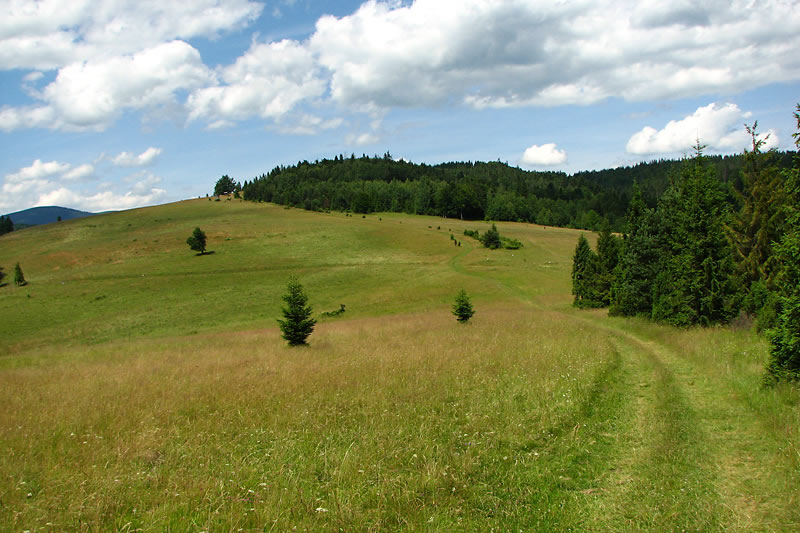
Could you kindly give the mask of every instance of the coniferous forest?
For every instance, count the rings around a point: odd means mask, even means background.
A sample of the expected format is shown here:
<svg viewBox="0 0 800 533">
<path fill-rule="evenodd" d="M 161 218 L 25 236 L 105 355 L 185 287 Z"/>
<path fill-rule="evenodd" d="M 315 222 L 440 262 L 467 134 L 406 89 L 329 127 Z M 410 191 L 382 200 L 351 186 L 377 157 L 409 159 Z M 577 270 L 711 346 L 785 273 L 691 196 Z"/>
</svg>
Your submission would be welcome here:
<svg viewBox="0 0 800 533">
<path fill-rule="evenodd" d="M 625 229 L 625 219 L 635 180 L 639 184 L 642 200 L 653 208 L 662 194 L 677 177 L 682 167 L 681 161 L 663 160 L 606 170 L 581 172 L 571 175 L 560 172 L 527 171 L 501 162 L 454 162 L 431 165 L 395 160 L 388 152 L 383 156 L 338 156 L 313 162 L 303 161 L 291 166 L 280 166 L 243 184 L 243 197 L 248 200 L 269 202 L 312 210 L 352 211 L 357 213 L 398 212 L 474 220 L 517 221 L 556 226 L 599 230 L 606 226 L 619 233 Z M 740 188 L 745 157 L 740 154 L 729 156 L 710 156 L 705 158 L 711 178 L 722 183 L 724 200 L 733 206 L 738 200 L 732 192 Z M 776 168 L 790 168 L 793 152 L 772 153 Z"/>
<path fill-rule="evenodd" d="M 681 162 L 677 176 L 650 208 L 644 200 L 641 188 L 634 182 L 623 235 L 619 238 L 612 235 L 606 226 L 600 235 L 595 253 L 581 234 L 574 253 L 572 273 L 574 305 L 578 307 L 609 307 L 610 315 L 641 316 L 677 326 L 706 326 L 730 323 L 734 318 L 755 319 L 756 327 L 772 341 L 772 348 L 766 381 L 800 378 L 800 188 L 800 156 L 795 152 L 792 166 L 785 166 L 784 154 L 762 150 L 765 140 L 756 133 L 757 123 L 747 128 L 752 140 L 752 148 L 741 155 L 738 174 L 728 181 L 719 179 L 719 168 L 701 152 L 703 148 L 698 142 L 694 157 Z M 799 104 L 794 115 L 797 122 L 796 144 L 800 148 L 800 108 Z"/>
</svg>

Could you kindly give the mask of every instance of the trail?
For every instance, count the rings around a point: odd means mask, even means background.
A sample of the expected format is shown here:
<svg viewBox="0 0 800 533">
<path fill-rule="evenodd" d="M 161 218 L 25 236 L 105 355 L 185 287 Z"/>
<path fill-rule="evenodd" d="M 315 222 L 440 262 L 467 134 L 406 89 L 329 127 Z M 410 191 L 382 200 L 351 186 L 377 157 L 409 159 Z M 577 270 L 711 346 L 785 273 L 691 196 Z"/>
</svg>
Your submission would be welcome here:
<svg viewBox="0 0 800 533">
<path fill-rule="evenodd" d="M 538 304 L 531 295 L 484 272 L 467 271 L 460 262 L 472 248 L 453 256 L 449 265 L 458 272 L 483 278 L 523 303 L 547 312 L 560 314 L 566 320 L 591 326 L 607 333 L 619 356 L 619 362 L 613 366 L 607 389 L 597 396 L 595 409 L 609 418 L 601 423 L 587 415 L 587 435 L 582 436 L 588 443 L 605 442 L 606 446 L 594 445 L 590 465 L 577 466 L 586 471 L 599 472 L 591 489 L 581 491 L 579 498 L 564 503 L 575 506 L 580 529 L 598 531 L 800 531 L 800 472 L 787 468 L 782 456 L 781 434 L 765 427 L 764 415 L 738 395 L 734 386 L 711 369 L 657 341 L 629 330 L 624 322 L 589 312 L 549 309 Z M 773 512 L 774 503 L 788 500 L 796 505 L 785 506 L 783 512 Z"/>
</svg>

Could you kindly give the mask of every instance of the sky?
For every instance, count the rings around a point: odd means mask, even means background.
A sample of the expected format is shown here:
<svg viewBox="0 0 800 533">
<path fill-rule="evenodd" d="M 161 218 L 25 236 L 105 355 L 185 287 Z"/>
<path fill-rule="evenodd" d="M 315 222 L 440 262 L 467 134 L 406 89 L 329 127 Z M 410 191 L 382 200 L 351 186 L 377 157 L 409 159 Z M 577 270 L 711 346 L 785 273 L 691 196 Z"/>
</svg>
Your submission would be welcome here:
<svg viewBox="0 0 800 533">
<path fill-rule="evenodd" d="M 53 204 L 93 212 L 133 208 L 207 195 L 223 173 L 243 182 L 279 166 L 344 155 L 384 154 L 414 162 L 501 161 L 527 169 L 575 172 L 685 156 L 698 139 L 709 153 L 740 153 L 751 143 L 743 125 L 757 122 L 768 148 L 793 149 L 794 109 L 800 97 L 800 0 L 720 1 L 418 0 L 414 1 L 248 0 L 1 0 L 0 5 L 0 213 Z"/>
</svg>

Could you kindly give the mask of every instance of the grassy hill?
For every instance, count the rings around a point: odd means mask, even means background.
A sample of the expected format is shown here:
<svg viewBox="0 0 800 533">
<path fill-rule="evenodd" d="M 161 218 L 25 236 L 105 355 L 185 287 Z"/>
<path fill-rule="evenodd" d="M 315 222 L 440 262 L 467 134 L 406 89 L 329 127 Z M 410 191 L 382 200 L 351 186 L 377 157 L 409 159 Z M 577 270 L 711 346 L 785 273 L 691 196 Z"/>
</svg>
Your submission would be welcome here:
<svg viewBox="0 0 800 533">
<path fill-rule="evenodd" d="M 30 285 L 0 287 L 0 522 L 2 529 L 135 530 L 443 530 L 796 530 L 800 524 L 800 399 L 797 388 L 760 389 L 759 382 L 766 357 L 766 344 L 745 329 L 678 330 L 571 308 L 570 269 L 578 231 L 512 223 L 498 224 L 500 232 L 524 242 L 522 250 L 487 251 L 463 233 L 464 229 L 486 229 L 486 223 L 393 214 L 358 216 L 317 213 L 252 202 L 196 200 L 75 220 L 0 236 L 0 265 L 9 273 L 18 260 Z M 275 323 L 289 276 L 298 275 L 317 314 L 347 305 L 346 314 L 319 322 L 307 348 L 289 349 L 281 339 Z M 478 311 L 469 325 L 459 325 L 449 311 L 452 300 L 463 286 Z M 184 242 L 196 225 L 206 231 L 211 255 L 196 256 Z"/>
</svg>

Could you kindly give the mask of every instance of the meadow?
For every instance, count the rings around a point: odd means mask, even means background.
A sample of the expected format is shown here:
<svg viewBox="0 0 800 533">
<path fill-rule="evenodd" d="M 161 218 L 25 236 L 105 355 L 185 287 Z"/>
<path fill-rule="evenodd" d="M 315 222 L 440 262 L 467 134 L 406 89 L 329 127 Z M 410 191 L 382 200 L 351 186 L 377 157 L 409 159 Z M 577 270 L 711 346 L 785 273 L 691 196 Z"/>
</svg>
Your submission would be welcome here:
<svg viewBox="0 0 800 533">
<path fill-rule="evenodd" d="M 395 214 L 318 213 L 257 203 L 200 199 L 30 228 L 0 237 L 0 264 L 8 274 L 19 260 L 29 285 L 0 287 L 0 531 L 373 531 L 406 529 L 428 531 L 800 531 L 800 393 L 795 386 L 760 387 L 768 345 L 748 329 L 723 328 L 683 330 L 571 308 L 570 261 L 580 231 L 516 223 L 498 223 L 500 233 L 523 241 L 522 249 L 489 251 L 462 233 L 467 229 L 486 230 L 488 223 Z M 302 282 L 317 315 L 347 305 L 344 315 L 320 319 L 307 348 L 287 348 L 276 325 L 288 279 L 294 274 Z M 461 287 L 469 294 L 477 313 L 468 325 L 458 324 L 449 309 Z M 196 225 L 206 231 L 210 255 L 196 256 L 184 242 Z"/>
</svg>

